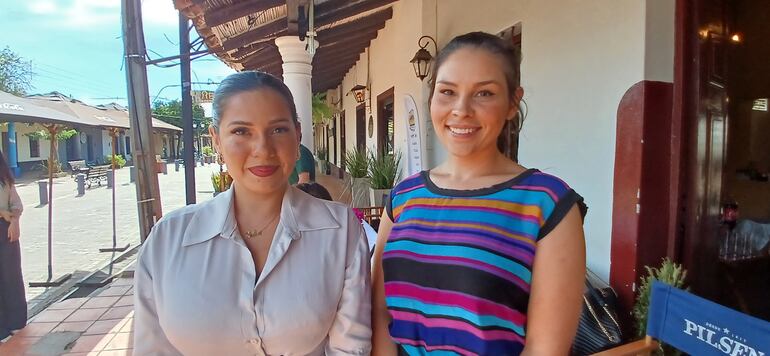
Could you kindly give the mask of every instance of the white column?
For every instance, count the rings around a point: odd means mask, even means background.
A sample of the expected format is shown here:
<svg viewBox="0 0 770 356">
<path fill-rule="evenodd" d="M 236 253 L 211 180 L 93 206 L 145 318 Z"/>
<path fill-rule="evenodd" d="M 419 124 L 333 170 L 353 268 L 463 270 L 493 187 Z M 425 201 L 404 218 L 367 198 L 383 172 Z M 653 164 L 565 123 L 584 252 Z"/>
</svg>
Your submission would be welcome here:
<svg viewBox="0 0 770 356">
<path fill-rule="evenodd" d="M 300 41 L 297 36 L 285 36 L 274 39 L 276 44 L 282 57 L 283 63 L 283 80 L 292 93 L 301 125 L 302 135 L 302 139 L 301 143 L 314 153 L 314 146 L 312 122 L 312 89 L 311 85 L 312 71 L 312 56 L 305 50 L 307 41 Z M 314 45 L 318 48 L 318 42 L 314 41 Z"/>
</svg>

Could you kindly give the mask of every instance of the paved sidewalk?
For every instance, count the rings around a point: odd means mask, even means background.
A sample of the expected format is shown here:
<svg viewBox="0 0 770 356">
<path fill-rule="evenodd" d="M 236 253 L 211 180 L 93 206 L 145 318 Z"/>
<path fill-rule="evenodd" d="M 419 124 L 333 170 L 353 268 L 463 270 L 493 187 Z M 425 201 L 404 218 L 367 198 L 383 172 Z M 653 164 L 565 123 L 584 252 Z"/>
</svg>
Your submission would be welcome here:
<svg viewBox="0 0 770 356">
<path fill-rule="evenodd" d="M 102 265 L 109 259 L 110 255 L 98 252 L 99 248 L 110 247 L 112 243 L 112 190 L 102 186 L 95 185 L 82 196 L 77 197 L 76 184 L 72 178 L 55 178 L 53 186 L 53 227 L 52 241 L 54 278 L 78 270 L 89 270 Z M 47 274 L 48 205 L 39 205 L 39 188 L 35 180 L 30 182 L 17 184 L 17 188 L 25 208 L 21 221 L 21 242 L 23 271 L 26 282 L 46 280 Z M 139 230 L 135 184 L 130 182 L 130 169 L 126 167 L 116 171 L 116 228 L 118 245 L 135 244 L 139 243 Z M 174 164 L 168 164 L 168 175 L 158 174 L 163 212 L 167 213 L 185 205 L 184 171 L 182 166 L 179 172 L 174 172 Z M 213 189 L 210 180 L 211 173 L 219 169 L 218 165 L 196 166 L 196 197 L 198 202 L 212 198 Z M 27 293 L 28 299 L 42 292 L 42 288 L 28 288 Z"/>
<path fill-rule="evenodd" d="M 55 304 L 33 318 L 27 326 L 16 334 L 8 341 L 0 345 L 0 355 L 16 356 L 79 355 L 83 356 L 90 355 L 113 356 L 132 354 L 133 336 L 133 278 L 121 278 L 91 297 L 69 299 Z"/>
</svg>

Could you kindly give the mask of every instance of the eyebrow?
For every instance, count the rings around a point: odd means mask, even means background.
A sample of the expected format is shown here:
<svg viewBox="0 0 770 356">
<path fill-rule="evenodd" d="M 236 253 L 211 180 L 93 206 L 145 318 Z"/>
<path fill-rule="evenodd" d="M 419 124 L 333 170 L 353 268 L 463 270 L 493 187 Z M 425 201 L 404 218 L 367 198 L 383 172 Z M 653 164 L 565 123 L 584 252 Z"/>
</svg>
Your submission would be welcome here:
<svg viewBox="0 0 770 356">
<path fill-rule="evenodd" d="M 491 84 L 500 84 L 498 81 L 494 80 L 485 80 L 487 81 L 482 81 L 474 84 L 474 85 L 479 86 L 481 86 Z M 440 84 L 441 84 L 457 86 L 457 84 L 449 81 L 444 80 L 440 80 L 435 83 Z"/>
<path fill-rule="evenodd" d="M 228 123 L 227 126 L 254 126 L 254 124 L 249 121 L 237 120 Z M 269 121 L 268 124 L 274 124 L 279 123 L 288 122 L 292 121 L 287 118 L 277 118 Z"/>
</svg>

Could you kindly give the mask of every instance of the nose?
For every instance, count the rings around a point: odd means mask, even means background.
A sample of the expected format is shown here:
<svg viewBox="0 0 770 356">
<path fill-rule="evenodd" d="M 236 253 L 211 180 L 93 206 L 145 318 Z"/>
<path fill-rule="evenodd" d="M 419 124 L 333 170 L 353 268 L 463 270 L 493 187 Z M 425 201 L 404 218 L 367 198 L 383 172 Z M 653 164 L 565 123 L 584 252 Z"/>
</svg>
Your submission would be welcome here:
<svg viewBox="0 0 770 356">
<path fill-rule="evenodd" d="M 453 116 L 458 117 L 465 117 L 470 113 L 471 109 L 470 100 L 472 99 L 466 95 L 458 95 L 452 107 L 452 111 L 451 112 Z"/>
<path fill-rule="evenodd" d="M 251 155 L 256 158 L 261 158 L 274 157 L 276 153 L 275 145 L 270 135 L 263 134 L 259 134 L 254 136 L 252 143 Z"/>
</svg>

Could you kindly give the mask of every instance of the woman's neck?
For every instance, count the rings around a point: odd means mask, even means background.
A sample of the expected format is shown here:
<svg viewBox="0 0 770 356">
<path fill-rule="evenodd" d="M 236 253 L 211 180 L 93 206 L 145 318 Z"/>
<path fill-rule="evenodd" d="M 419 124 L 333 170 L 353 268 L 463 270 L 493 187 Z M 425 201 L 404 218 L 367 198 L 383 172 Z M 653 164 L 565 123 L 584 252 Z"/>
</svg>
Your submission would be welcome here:
<svg viewBox="0 0 770 356">
<path fill-rule="evenodd" d="M 445 176 L 451 180 L 458 182 L 471 181 L 483 177 L 514 174 L 518 173 L 523 168 L 496 150 L 489 154 L 479 154 L 463 157 L 450 155 L 448 159 L 442 164 L 434 169 L 432 172 Z"/>
<path fill-rule="evenodd" d="M 240 221 L 243 218 L 257 222 L 263 219 L 270 219 L 280 213 L 284 194 L 287 188 L 270 194 L 257 194 L 237 185 L 233 185 L 234 205 L 236 215 L 236 219 Z"/>
</svg>

